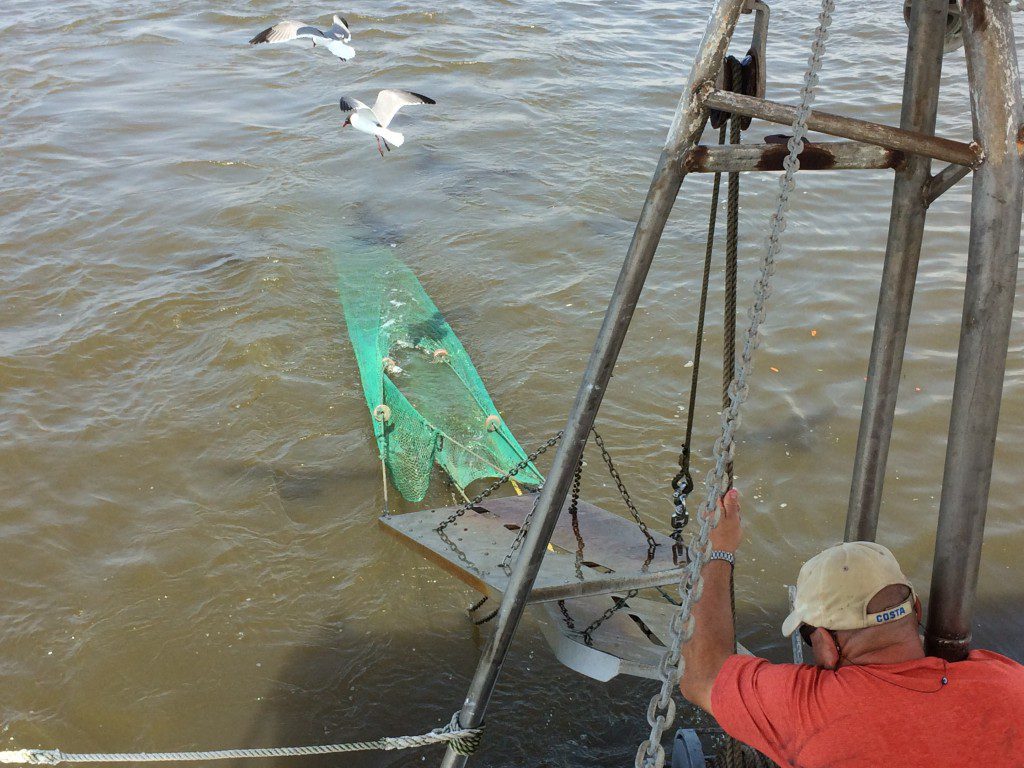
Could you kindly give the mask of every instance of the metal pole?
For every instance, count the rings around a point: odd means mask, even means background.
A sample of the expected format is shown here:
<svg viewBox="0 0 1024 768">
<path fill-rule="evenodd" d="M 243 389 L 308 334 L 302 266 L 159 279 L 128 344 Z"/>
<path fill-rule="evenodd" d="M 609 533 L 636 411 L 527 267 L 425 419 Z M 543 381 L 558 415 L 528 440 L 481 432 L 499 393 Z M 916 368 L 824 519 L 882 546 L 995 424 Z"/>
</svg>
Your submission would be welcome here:
<svg viewBox="0 0 1024 768">
<path fill-rule="evenodd" d="M 813 110 L 807 120 L 809 130 L 916 154 L 923 154 L 933 158 L 976 168 L 981 160 L 978 150 L 973 145 L 932 135 L 905 130 L 896 127 L 825 112 Z M 775 102 L 735 93 L 717 90 L 709 85 L 703 102 L 707 107 L 785 125 L 792 125 L 797 108 Z"/>
<path fill-rule="evenodd" d="M 698 145 L 686 154 L 685 163 L 687 174 L 700 173 L 766 171 L 784 171 L 783 161 L 789 154 L 787 143 L 783 141 L 778 143 L 723 145 Z M 823 142 L 805 142 L 804 148 L 799 157 L 801 172 L 813 170 L 889 169 L 901 168 L 908 154 L 860 142 L 839 141 Z"/>
<path fill-rule="evenodd" d="M 951 660 L 963 659 L 969 651 L 973 599 L 976 588 L 1019 259 L 1024 169 L 1019 147 L 1024 138 L 1022 102 L 1010 7 L 1006 0 L 963 0 L 963 16 L 965 44 L 975 138 L 984 151 L 984 164 L 974 173 L 966 289 L 932 576 L 926 638 L 927 652 Z"/>
<path fill-rule="evenodd" d="M 852 479 L 845 533 L 846 541 L 875 539 L 884 478 L 925 224 L 926 209 L 925 191 L 930 181 L 930 157 L 909 154 L 906 163 L 895 175 L 887 244 Z M 946 24 L 948 0 L 915 0 L 911 12 L 900 128 L 930 135 L 935 131 L 942 63 L 942 42 Z"/>
<path fill-rule="evenodd" d="M 935 200 L 971 172 L 972 169 L 952 163 L 934 175 L 927 186 L 925 197 L 926 205 L 930 206 Z"/>
<path fill-rule="evenodd" d="M 663 231 L 685 173 L 683 155 L 699 140 L 708 116 L 696 93 L 702 84 L 715 80 L 745 0 L 718 0 L 710 16 L 679 104 L 609 305 L 546 482 L 533 515 L 533 521 L 513 569 L 496 618 L 494 632 L 482 654 L 458 718 L 463 727 L 478 727 L 483 721 L 486 707 L 530 592 L 560 510 L 566 498 L 577 465 L 590 432 Z M 441 768 L 463 767 L 468 757 L 458 754 L 448 747 Z"/>
</svg>

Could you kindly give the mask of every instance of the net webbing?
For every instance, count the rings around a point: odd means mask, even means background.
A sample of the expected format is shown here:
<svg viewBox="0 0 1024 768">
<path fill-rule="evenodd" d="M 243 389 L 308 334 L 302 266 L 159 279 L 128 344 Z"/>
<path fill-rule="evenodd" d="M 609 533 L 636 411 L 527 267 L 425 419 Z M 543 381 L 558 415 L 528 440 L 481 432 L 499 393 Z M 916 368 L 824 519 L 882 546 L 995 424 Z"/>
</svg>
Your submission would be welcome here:
<svg viewBox="0 0 1024 768">
<path fill-rule="evenodd" d="M 336 249 L 340 296 L 365 395 L 371 414 L 381 405 L 387 406 L 387 420 L 372 420 L 379 453 L 397 490 L 409 501 L 421 501 L 427 493 L 435 463 L 441 466 L 462 489 L 477 479 L 500 477 L 527 456 L 500 416 L 462 344 L 412 272 L 387 249 L 355 242 Z M 526 485 L 539 485 L 544 479 L 531 464 L 516 476 Z"/>
</svg>

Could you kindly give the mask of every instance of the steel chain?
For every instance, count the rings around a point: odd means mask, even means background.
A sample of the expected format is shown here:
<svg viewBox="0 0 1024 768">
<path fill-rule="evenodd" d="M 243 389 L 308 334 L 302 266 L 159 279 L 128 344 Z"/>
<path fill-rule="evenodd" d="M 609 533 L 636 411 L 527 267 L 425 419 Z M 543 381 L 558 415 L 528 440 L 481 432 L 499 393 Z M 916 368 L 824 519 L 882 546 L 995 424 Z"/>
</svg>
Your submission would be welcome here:
<svg viewBox="0 0 1024 768">
<path fill-rule="evenodd" d="M 593 642 L 592 633 L 598 629 L 606 620 L 627 605 L 627 601 L 637 596 L 639 591 L 636 589 L 630 589 L 624 598 L 612 597 L 613 601 L 613 606 L 605 610 L 603 614 L 596 619 L 581 632 L 585 644 L 589 647 L 593 647 Z"/>
<path fill-rule="evenodd" d="M 574 560 L 575 575 L 581 582 L 584 578 L 582 568 L 585 543 L 580 531 L 578 509 L 584 461 L 584 454 L 582 451 L 575 472 L 571 492 L 571 498 L 568 510 L 571 520 L 572 529 L 577 542 L 577 549 Z"/>
<path fill-rule="evenodd" d="M 535 498 L 534 504 L 530 511 L 525 517 L 514 539 L 500 565 L 502 569 L 507 575 L 511 575 L 511 566 L 512 560 L 524 541 L 528 532 L 532 519 L 540 500 L 540 493 Z"/>
<path fill-rule="evenodd" d="M 647 540 L 648 548 L 647 557 L 641 569 L 646 569 L 654 558 L 658 544 L 640 515 L 628 492 L 600 434 L 592 428 L 594 440 L 601 452 L 605 464 L 634 520 Z M 578 545 L 576 560 L 576 573 L 578 578 L 582 578 L 582 553 L 584 542 L 579 532 L 577 512 L 580 474 L 582 469 L 582 457 L 574 479 L 572 500 L 569 508 Z M 585 644 L 590 648 L 593 644 L 592 634 L 607 620 L 626 605 L 628 600 L 637 596 L 638 590 L 629 590 L 625 599 L 613 598 L 615 603 L 583 630 L 582 635 Z"/>
<path fill-rule="evenodd" d="M 574 620 L 568 610 L 565 600 L 558 600 L 557 604 L 566 624 L 567 628 L 571 631 L 575 631 L 576 629 Z"/>
<path fill-rule="evenodd" d="M 654 551 L 658 545 L 648 527 L 641 517 L 626 488 L 600 434 L 592 428 L 592 434 L 610 474 L 616 485 L 624 502 L 629 510 L 631 515 L 646 539 L 648 547 L 648 565 L 653 558 Z"/>
<path fill-rule="evenodd" d="M 562 437 L 564 430 L 560 430 L 557 434 L 550 438 L 507 473 L 500 477 L 475 497 L 464 504 L 441 523 L 435 530 L 441 532 L 446 527 L 482 501 L 524 469 L 558 442 Z"/>
<path fill-rule="evenodd" d="M 481 573 L 477 565 L 470 560 L 466 554 L 445 532 L 443 528 L 438 528 L 436 531 L 443 543 L 451 549 L 456 556 L 466 567 L 469 571 L 480 575 Z"/>
<path fill-rule="evenodd" d="M 789 153 L 783 164 L 785 172 L 780 182 L 776 208 L 772 215 L 759 278 L 756 282 L 754 303 L 748 314 L 749 323 L 736 376 L 730 387 L 730 405 L 722 414 L 722 436 L 714 443 L 714 468 L 706 476 L 706 496 L 699 510 L 700 528 L 691 551 L 692 559 L 679 585 L 682 602 L 679 611 L 680 620 L 672 623 L 673 630 L 680 628 L 682 632 L 670 634 L 660 669 L 662 680 L 660 689 L 649 709 L 655 716 L 649 737 L 639 745 L 634 763 L 637 768 L 663 768 L 666 755 L 661 743 L 664 730 L 671 725 L 669 704 L 675 687 L 685 673 L 685 661 L 680 658 L 673 663 L 672 658 L 679 655 L 682 642 L 692 636 L 695 624 L 691 609 L 704 589 L 702 570 L 709 555 L 711 530 L 718 525 L 720 517 L 718 503 L 734 452 L 735 432 L 740 422 L 740 408 L 749 395 L 748 378 L 751 374 L 753 354 L 760 341 L 760 328 L 766 317 L 766 304 L 771 292 L 770 281 L 775 269 L 775 259 L 780 250 L 780 237 L 785 228 L 789 199 L 795 187 L 794 176 L 799 167 L 799 155 L 803 148 L 807 125 L 836 0 L 822 0 L 817 28 L 793 126 L 793 134 L 788 143 Z"/>
<path fill-rule="evenodd" d="M 648 553 L 642 569 L 646 569 L 654 557 L 658 543 L 651 534 L 649 528 L 640 516 L 638 511 L 629 494 L 600 435 L 592 428 L 595 441 L 601 451 L 603 459 L 623 499 L 631 514 L 647 541 Z M 533 509 L 526 517 L 501 564 L 502 569 L 507 573 L 511 573 L 511 561 L 521 546 L 527 534 L 537 503 L 535 502 Z M 455 517 L 465 513 L 465 509 L 455 512 Z M 561 437 L 562 431 L 553 440 Z M 581 469 L 582 464 L 579 464 L 576 471 Z"/>
</svg>

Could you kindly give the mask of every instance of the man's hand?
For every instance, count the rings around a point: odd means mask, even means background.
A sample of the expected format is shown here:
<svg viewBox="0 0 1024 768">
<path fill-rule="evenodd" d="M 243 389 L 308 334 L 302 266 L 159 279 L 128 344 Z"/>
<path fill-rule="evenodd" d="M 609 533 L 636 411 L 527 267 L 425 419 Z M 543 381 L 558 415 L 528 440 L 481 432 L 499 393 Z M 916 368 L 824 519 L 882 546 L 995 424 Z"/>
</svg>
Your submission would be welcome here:
<svg viewBox="0 0 1024 768">
<path fill-rule="evenodd" d="M 742 541 L 742 524 L 740 512 L 740 505 L 739 492 L 734 488 L 728 491 L 723 498 L 719 500 L 718 505 L 721 514 L 718 526 L 711 531 L 710 538 L 713 549 L 734 553 Z"/>
<path fill-rule="evenodd" d="M 711 695 L 715 680 L 726 661 L 734 652 L 734 630 L 730 599 L 731 568 L 725 561 L 716 560 L 708 563 L 703 571 L 704 583 L 703 598 L 692 608 L 696 626 L 692 639 L 682 645 L 681 652 L 685 662 L 685 673 L 680 682 L 681 693 L 691 702 L 711 713 Z M 732 488 L 719 503 L 721 514 L 718 526 L 710 532 L 710 541 L 713 549 L 734 553 L 742 538 L 739 492 Z"/>
</svg>

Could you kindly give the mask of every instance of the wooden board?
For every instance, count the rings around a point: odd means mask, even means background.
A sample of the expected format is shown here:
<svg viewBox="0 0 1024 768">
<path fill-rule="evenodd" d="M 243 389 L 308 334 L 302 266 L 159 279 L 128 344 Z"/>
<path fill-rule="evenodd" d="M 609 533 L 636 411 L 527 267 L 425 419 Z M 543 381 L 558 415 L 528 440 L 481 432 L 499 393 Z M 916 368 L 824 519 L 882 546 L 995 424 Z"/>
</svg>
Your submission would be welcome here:
<svg viewBox="0 0 1024 768">
<path fill-rule="evenodd" d="M 560 515 L 529 600 L 539 602 L 663 585 L 677 581 L 684 562 L 674 563 L 671 538 L 653 531 L 651 535 L 657 545 L 651 558 L 646 538 L 634 522 L 581 501 L 578 508 L 578 526 L 582 547 L 577 540 L 567 502 Z M 525 518 L 536 502 L 536 493 L 522 496 L 488 499 L 467 512 L 439 533 L 436 528 L 458 508 L 450 507 L 381 518 L 380 522 L 387 531 L 466 583 L 485 594 L 501 594 L 507 586 L 508 576 L 501 564 Z"/>
</svg>

